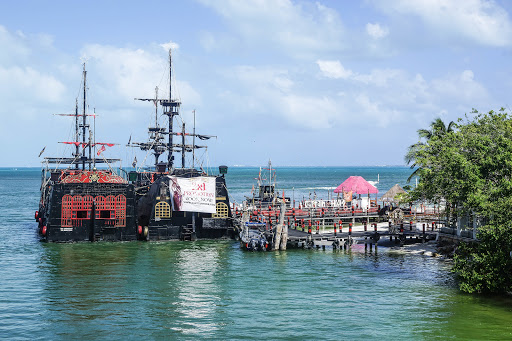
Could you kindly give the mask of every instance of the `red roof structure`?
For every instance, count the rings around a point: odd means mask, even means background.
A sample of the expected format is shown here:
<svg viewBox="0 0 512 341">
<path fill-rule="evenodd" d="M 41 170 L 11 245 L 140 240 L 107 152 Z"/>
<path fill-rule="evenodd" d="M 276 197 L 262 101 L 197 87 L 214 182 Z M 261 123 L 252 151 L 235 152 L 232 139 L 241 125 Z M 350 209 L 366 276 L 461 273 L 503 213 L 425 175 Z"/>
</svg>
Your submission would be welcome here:
<svg viewBox="0 0 512 341">
<path fill-rule="evenodd" d="M 128 182 L 120 176 L 104 171 L 77 171 L 77 173 L 72 174 L 68 174 L 64 173 L 64 176 L 61 181 L 63 183 L 112 183 L 125 184 Z"/>
<path fill-rule="evenodd" d="M 358 194 L 374 194 L 378 193 L 377 188 L 366 181 L 363 177 L 359 176 L 351 176 L 337 187 L 334 191 L 335 193 L 339 193 L 351 191 Z"/>
</svg>

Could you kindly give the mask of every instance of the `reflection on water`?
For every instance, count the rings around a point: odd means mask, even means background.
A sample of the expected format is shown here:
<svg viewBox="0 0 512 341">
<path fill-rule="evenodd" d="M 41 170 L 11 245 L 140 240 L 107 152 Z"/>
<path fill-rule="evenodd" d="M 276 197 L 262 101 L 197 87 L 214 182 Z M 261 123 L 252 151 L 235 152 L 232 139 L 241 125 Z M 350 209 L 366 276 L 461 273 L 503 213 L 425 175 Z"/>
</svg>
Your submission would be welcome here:
<svg viewBox="0 0 512 341">
<path fill-rule="evenodd" d="M 80 337 L 90 339 L 178 338 L 185 339 L 258 339 L 264 338 L 339 339 L 397 338 L 402 339 L 502 339 L 510 337 L 512 317 L 511 303 L 460 294 L 455 288 L 451 274 L 447 270 L 451 263 L 428 257 L 389 253 L 386 248 L 379 248 L 377 252 L 365 252 L 364 247 L 356 246 L 349 250 L 293 250 L 263 253 L 242 252 L 234 242 L 201 241 L 197 242 L 42 244 L 36 251 L 40 256 L 32 269 L 34 257 L 26 264 L 33 283 L 19 291 L 28 302 L 24 304 L 15 298 L 1 298 L 2 307 L 11 313 L 0 313 L 0 326 L 14 336 L 32 336 L 49 339 L 66 339 Z M 3 292 L 14 292 L 16 278 L 11 275 L 9 284 L 2 283 Z M 28 283 L 19 269 L 19 283 Z M 493 329 L 492 338 L 487 334 Z M 19 309 L 29 312 L 23 315 Z"/>
<path fill-rule="evenodd" d="M 207 246 L 181 250 L 179 253 L 176 271 L 177 278 L 175 287 L 178 293 L 176 305 L 180 318 L 183 322 L 171 329 L 182 332 L 186 334 L 202 334 L 206 332 L 213 332 L 218 329 L 218 324 L 215 320 L 216 308 L 221 302 L 222 298 L 221 290 L 215 278 L 219 276 L 219 250 L 213 246 Z"/>
</svg>

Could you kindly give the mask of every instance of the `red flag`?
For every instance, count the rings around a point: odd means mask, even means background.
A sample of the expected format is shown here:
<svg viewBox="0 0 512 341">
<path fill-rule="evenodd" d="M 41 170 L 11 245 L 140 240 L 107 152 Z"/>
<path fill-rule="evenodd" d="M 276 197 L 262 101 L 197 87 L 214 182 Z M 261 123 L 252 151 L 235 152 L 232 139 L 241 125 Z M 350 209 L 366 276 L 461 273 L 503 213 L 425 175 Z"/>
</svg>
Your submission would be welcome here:
<svg viewBox="0 0 512 341">
<path fill-rule="evenodd" d="M 82 143 L 78 142 L 61 142 L 59 143 L 68 144 L 72 144 L 76 146 L 78 146 Z"/>
<path fill-rule="evenodd" d="M 106 149 L 105 145 L 102 145 L 97 152 L 98 157 L 102 152 L 106 150 Z"/>
</svg>

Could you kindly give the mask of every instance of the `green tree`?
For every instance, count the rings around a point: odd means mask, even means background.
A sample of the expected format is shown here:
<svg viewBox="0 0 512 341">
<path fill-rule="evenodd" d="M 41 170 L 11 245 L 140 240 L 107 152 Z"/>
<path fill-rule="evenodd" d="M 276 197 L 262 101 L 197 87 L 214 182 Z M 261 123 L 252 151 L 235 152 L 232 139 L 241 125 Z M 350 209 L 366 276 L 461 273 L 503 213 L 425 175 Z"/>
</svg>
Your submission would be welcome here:
<svg viewBox="0 0 512 341">
<path fill-rule="evenodd" d="M 459 275 L 461 289 L 468 292 L 500 292 L 511 291 L 512 277 L 504 273 L 511 266 L 509 253 L 512 249 L 512 230 L 510 224 L 512 220 L 512 118 L 502 109 L 498 112 L 491 111 L 483 115 L 474 110 L 471 118 L 459 119 L 456 130 L 447 131 L 431 135 L 427 143 L 415 153 L 414 159 L 418 167 L 419 186 L 409 193 L 413 199 L 425 199 L 433 201 L 446 200 L 449 205 L 452 221 L 458 216 L 469 214 L 476 215 L 488 224 L 480 228 L 478 236 L 481 243 L 462 245 L 455 255 L 454 271 Z"/>
<path fill-rule="evenodd" d="M 459 279 L 459 286 L 461 290 L 470 293 L 508 293 L 512 292 L 512 259 L 510 253 L 512 249 L 512 230 L 509 226 L 499 225 L 497 226 L 489 225 L 480 231 L 479 236 L 479 242 L 470 244 L 464 243 L 460 245 L 454 257 L 454 265 L 453 270 L 457 275 Z"/>
<path fill-rule="evenodd" d="M 448 133 L 454 131 L 456 125 L 452 120 L 447 127 L 441 118 L 436 118 L 430 125 L 430 129 L 420 129 L 417 131 L 419 138 L 419 142 L 409 146 L 408 150 L 404 158 L 407 165 L 411 165 L 411 169 L 415 169 L 412 174 L 408 177 L 407 182 L 410 182 L 412 178 L 418 175 L 419 171 L 418 165 L 416 161 L 416 158 L 419 152 L 428 145 L 428 143 L 432 138 L 436 137 L 441 137 Z"/>
</svg>

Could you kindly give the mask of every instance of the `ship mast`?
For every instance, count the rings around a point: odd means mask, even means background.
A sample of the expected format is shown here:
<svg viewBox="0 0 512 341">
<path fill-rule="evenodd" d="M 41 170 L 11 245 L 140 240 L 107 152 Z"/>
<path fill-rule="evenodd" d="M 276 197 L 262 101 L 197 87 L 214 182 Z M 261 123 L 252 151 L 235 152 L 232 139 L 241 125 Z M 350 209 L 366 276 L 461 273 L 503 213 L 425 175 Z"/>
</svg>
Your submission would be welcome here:
<svg viewBox="0 0 512 341">
<path fill-rule="evenodd" d="M 87 114 L 87 85 L 86 78 L 87 74 L 85 63 L 83 65 L 83 102 L 82 111 L 80 114 L 78 104 L 79 100 L 78 96 L 75 101 L 75 111 L 74 115 L 66 114 L 55 114 L 61 116 L 75 116 L 75 137 L 73 142 L 68 141 L 59 143 L 75 144 L 75 152 L 72 154 L 73 158 L 61 157 L 44 157 L 46 164 L 67 164 L 74 165 L 75 169 L 79 169 L 81 163 L 83 172 L 86 168 L 86 164 L 88 164 L 88 169 L 91 170 L 91 164 L 93 164 L 95 169 L 97 163 L 111 163 L 121 161 L 118 159 L 108 159 L 104 158 L 100 160 L 96 160 L 96 156 L 92 153 L 93 149 L 97 144 L 111 146 L 115 144 L 107 143 L 96 143 L 95 136 L 90 128 L 90 126 L 87 122 L 87 116 L 94 116 L 94 121 L 96 116 L 95 109 L 92 115 Z M 80 133 L 83 136 L 80 143 Z M 82 151 L 80 151 L 80 144 L 82 147 Z M 83 119 L 80 121 L 80 116 Z"/>
<path fill-rule="evenodd" d="M 75 109 L 75 152 L 74 157 L 77 158 L 80 156 L 79 143 L 78 145 L 79 139 L 79 124 L 78 105 L 78 98 L 76 98 Z M 75 164 L 75 169 L 77 169 L 79 168 L 79 164 L 77 161 Z"/>
<path fill-rule="evenodd" d="M 83 82 L 84 80 L 83 87 L 83 112 L 82 119 L 83 117 L 82 124 L 82 154 L 82 170 L 85 170 L 85 166 L 86 160 L 85 150 L 84 146 L 86 145 L 86 75 L 85 62 L 83 65 Z"/>
<path fill-rule="evenodd" d="M 157 94 L 154 99 L 138 98 L 134 100 L 147 101 L 151 101 L 158 107 L 159 103 L 163 108 L 163 114 L 167 116 L 168 120 L 168 129 L 159 127 L 157 121 L 158 117 L 156 108 L 155 115 L 156 127 L 149 127 L 150 136 L 148 142 L 133 142 L 128 146 L 138 147 L 142 150 L 152 150 L 155 156 L 155 167 L 157 167 L 159 156 L 167 151 L 168 155 L 167 160 L 167 171 L 172 174 L 175 169 L 173 152 L 181 152 L 181 167 L 185 169 L 185 153 L 190 151 L 194 152 L 195 148 L 206 148 L 206 146 L 195 145 L 195 137 L 205 140 L 216 136 L 206 135 L 200 135 L 195 133 L 195 110 L 194 113 L 194 133 L 190 134 L 185 132 L 185 122 L 182 126 L 181 132 L 174 132 L 174 117 L 179 115 L 179 110 L 181 105 L 181 101 L 172 98 L 172 53 L 169 49 L 169 95 L 168 99 L 158 99 Z M 194 143 L 191 145 L 186 145 L 186 135 L 194 137 Z M 181 135 L 181 143 L 174 143 L 174 135 Z M 168 143 L 162 141 L 165 134 L 168 134 Z M 195 161 L 195 155 L 193 155 L 193 168 Z"/>
<path fill-rule="evenodd" d="M 170 173 L 171 173 L 174 167 L 173 163 L 174 159 L 173 152 L 174 148 L 173 141 L 173 126 L 174 116 L 179 115 L 179 108 L 181 103 L 178 101 L 173 101 L 172 96 L 172 51 L 173 50 L 169 49 L 169 98 L 168 107 L 171 109 L 165 112 L 164 112 L 168 117 L 168 131 L 169 135 L 168 140 L 168 158 L 167 167 Z"/>
<path fill-rule="evenodd" d="M 155 87 L 155 99 L 154 103 L 155 107 L 155 126 L 152 136 L 155 140 L 157 142 L 159 142 L 160 138 L 160 128 L 158 124 L 158 94 L 158 87 Z M 154 150 L 155 160 L 155 166 L 158 164 L 160 155 L 162 154 L 163 150 L 157 146 Z"/>
</svg>

